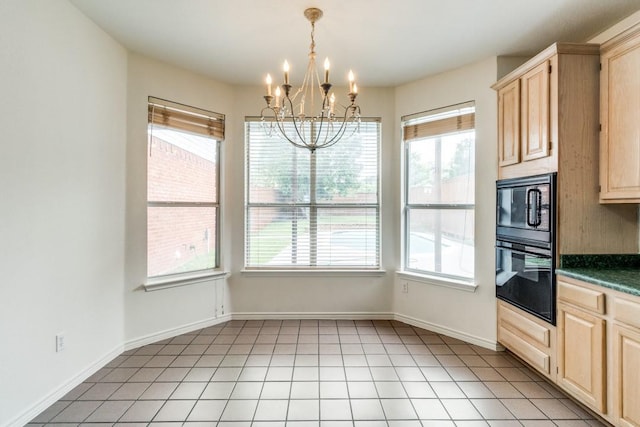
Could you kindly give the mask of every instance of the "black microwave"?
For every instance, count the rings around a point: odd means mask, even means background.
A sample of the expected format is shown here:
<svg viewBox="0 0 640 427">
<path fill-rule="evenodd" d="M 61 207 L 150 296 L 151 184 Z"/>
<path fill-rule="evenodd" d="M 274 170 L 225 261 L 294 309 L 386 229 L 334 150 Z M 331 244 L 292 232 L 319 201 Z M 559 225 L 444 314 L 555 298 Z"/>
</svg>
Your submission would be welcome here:
<svg viewBox="0 0 640 427">
<path fill-rule="evenodd" d="M 530 245 L 547 249 L 551 249 L 554 241 L 555 211 L 556 173 L 507 179 L 497 181 L 496 226 L 496 239 L 499 240 Z"/>
</svg>

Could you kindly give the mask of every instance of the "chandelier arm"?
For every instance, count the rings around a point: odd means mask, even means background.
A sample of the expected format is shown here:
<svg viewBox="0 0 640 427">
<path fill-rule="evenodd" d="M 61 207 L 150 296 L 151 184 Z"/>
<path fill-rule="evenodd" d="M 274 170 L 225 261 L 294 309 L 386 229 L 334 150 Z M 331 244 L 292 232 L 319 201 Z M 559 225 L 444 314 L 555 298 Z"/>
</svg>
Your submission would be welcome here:
<svg viewBox="0 0 640 427">
<path fill-rule="evenodd" d="M 325 148 L 335 144 L 335 143 L 339 141 L 343 132 L 341 127 L 329 140 L 329 135 L 326 136 L 324 141 L 320 144 L 317 145 L 317 148 Z"/>
<path fill-rule="evenodd" d="M 316 147 L 325 147 L 329 138 L 331 129 L 333 128 L 333 122 L 330 111 L 327 115 L 328 103 L 328 92 L 331 86 L 328 82 L 320 85 L 322 97 L 322 102 L 319 123 L 320 121 L 319 129 L 316 135 L 314 143 Z M 321 138 L 323 128 L 326 124 L 327 128 L 324 139 L 322 143 L 319 142 Z M 318 78 L 317 73 L 316 74 L 316 78 Z"/>
<path fill-rule="evenodd" d="M 283 126 L 284 121 L 283 123 L 281 120 L 276 119 L 277 126 L 279 130 L 282 137 L 284 138 L 290 143 L 296 147 L 301 148 L 310 148 L 305 145 L 307 144 L 301 144 L 292 139 L 287 135 L 286 131 Z"/>
<path fill-rule="evenodd" d="M 324 144 L 323 144 L 322 148 L 326 148 L 331 146 L 337 143 L 343 136 L 346 130 L 346 122 L 343 122 L 338 130 L 330 140 Z"/>
<path fill-rule="evenodd" d="M 264 114 L 265 110 L 269 109 L 275 112 L 272 107 L 266 107 L 261 110 L 261 124 L 263 129 L 267 135 L 267 136 L 271 136 L 273 132 L 274 127 L 273 122 L 273 120 L 269 120 L 268 129 L 266 122 Z"/>
<path fill-rule="evenodd" d="M 323 147 L 325 146 L 330 135 L 333 127 L 331 122 L 330 117 L 327 116 L 325 121 L 324 109 L 321 115 L 320 125 L 319 126 L 318 136 L 316 140 L 316 145 Z M 326 130 L 324 133 L 324 138 L 322 142 L 319 142 L 322 135 L 322 130 L 326 125 Z"/>
<path fill-rule="evenodd" d="M 312 146 L 307 144 L 305 141 L 304 135 L 300 133 L 300 130 L 297 124 L 296 120 L 293 116 L 293 112 L 292 113 L 292 121 L 296 134 L 302 143 L 302 145 L 290 137 L 284 127 L 284 120 L 276 115 L 276 122 L 281 133 L 284 138 L 293 145 L 300 148 L 305 148 L 312 149 Z M 290 98 L 286 96 L 285 100 L 289 103 L 290 110 L 293 110 L 293 104 Z"/>
<path fill-rule="evenodd" d="M 335 144 L 341 140 L 344 136 L 347 130 L 349 125 L 351 124 L 355 125 L 353 130 L 350 134 L 349 137 L 353 136 L 358 130 L 359 127 L 356 122 L 345 122 L 345 125 L 341 127 L 337 133 L 334 136 L 327 144 L 323 145 L 323 148 L 329 147 Z"/>
<path fill-rule="evenodd" d="M 346 131 L 347 126 L 347 122 L 354 122 L 358 120 L 360 111 L 359 106 L 353 104 L 346 108 L 341 122 L 340 127 L 334 136 L 327 142 L 321 145 L 322 148 L 328 147 L 334 144 L 340 140 L 343 136 Z M 352 116 L 348 117 L 348 114 L 351 109 L 352 113 Z M 358 114 L 356 116 L 356 110 Z"/>
</svg>

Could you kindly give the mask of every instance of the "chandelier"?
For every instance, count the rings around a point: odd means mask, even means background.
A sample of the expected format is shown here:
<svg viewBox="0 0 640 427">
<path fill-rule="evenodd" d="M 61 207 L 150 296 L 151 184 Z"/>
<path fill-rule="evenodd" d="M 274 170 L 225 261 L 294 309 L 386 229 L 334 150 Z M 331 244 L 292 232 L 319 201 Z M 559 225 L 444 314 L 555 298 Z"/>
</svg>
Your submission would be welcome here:
<svg viewBox="0 0 640 427">
<path fill-rule="evenodd" d="M 330 64 L 328 58 L 324 60 L 324 78 L 321 82 L 315 63 L 316 58 L 314 32 L 316 23 L 323 15 L 322 9 L 309 8 L 304 11 L 304 15 L 311 24 L 311 40 L 308 65 L 301 86 L 292 94 L 292 86 L 289 82 L 289 63 L 284 60 L 284 84 L 275 88 L 275 97 L 272 91 L 272 77 L 267 73 L 266 80 L 267 93 L 264 97 L 267 106 L 261 110 L 261 120 L 268 133 L 276 132 L 282 137 L 296 147 L 309 149 L 313 153 L 317 149 L 332 146 L 340 140 L 350 127 L 350 135 L 358 129 L 360 118 L 360 108 L 355 102 L 358 91 L 352 70 L 348 75 L 349 89 L 348 93 L 349 105 L 340 105 L 331 89 L 332 85 L 329 81 Z"/>
</svg>

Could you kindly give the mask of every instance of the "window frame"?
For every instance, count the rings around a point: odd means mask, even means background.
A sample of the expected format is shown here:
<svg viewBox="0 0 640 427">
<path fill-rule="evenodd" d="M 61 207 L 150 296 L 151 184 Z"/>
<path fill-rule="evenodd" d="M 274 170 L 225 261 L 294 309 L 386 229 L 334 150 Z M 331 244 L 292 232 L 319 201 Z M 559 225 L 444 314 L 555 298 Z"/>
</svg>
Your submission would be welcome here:
<svg viewBox="0 0 640 427">
<path fill-rule="evenodd" d="M 147 236 L 145 244 L 146 252 L 146 280 L 143 286 L 148 291 L 198 283 L 228 274 L 221 269 L 221 225 L 222 221 L 221 200 L 221 147 L 224 140 L 224 115 L 199 108 L 155 97 L 149 96 L 148 101 L 147 139 L 146 186 L 146 226 Z M 191 134 L 210 139 L 214 147 L 211 152 L 215 154 L 215 201 L 165 201 L 149 200 L 149 159 L 154 126 L 183 133 Z M 215 236 L 213 240 L 215 254 L 213 267 L 176 273 L 162 274 L 150 276 L 148 268 L 150 247 L 149 242 L 149 208 L 182 208 L 189 208 L 200 207 L 213 209 L 215 220 L 214 232 Z M 156 106 L 178 111 L 180 121 L 175 127 L 165 117 L 164 124 L 158 122 L 158 118 L 154 111 Z M 185 120 L 185 116 L 192 116 L 194 121 Z"/>
<path fill-rule="evenodd" d="M 251 189 L 249 151 L 251 124 L 255 126 L 263 121 L 260 117 L 246 116 L 244 124 L 245 141 L 244 160 L 245 175 L 244 208 L 244 249 L 243 273 L 254 275 L 269 274 L 290 275 L 316 273 L 335 275 L 367 275 L 383 273 L 382 267 L 381 192 L 382 185 L 381 170 L 382 126 L 380 117 L 365 117 L 360 119 L 363 123 L 376 123 L 376 201 L 367 203 L 325 203 L 316 201 L 315 187 L 313 183 L 318 181 L 319 175 L 315 174 L 316 180 L 312 179 L 319 160 L 311 160 L 315 156 L 310 156 L 309 165 L 310 196 L 307 202 L 250 203 L 250 193 Z M 310 227 L 316 226 L 315 233 L 310 230 L 310 259 L 313 258 L 313 247 L 318 250 L 317 232 L 319 212 L 324 209 L 375 209 L 376 228 L 376 265 L 333 266 L 320 264 L 312 265 L 303 264 L 299 266 L 291 265 L 249 265 L 250 231 L 250 209 L 262 207 L 271 208 L 294 207 L 308 210 Z M 279 144 L 286 144 L 287 149 L 291 144 L 283 139 L 273 136 L 273 142 Z M 319 149 L 323 153 L 342 143 L 338 141 L 335 146 Z M 295 150 L 307 150 L 296 146 Z M 311 243 L 315 234 L 315 245 Z"/>
<path fill-rule="evenodd" d="M 411 212 L 426 211 L 445 211 L 453 210 L 462 212 L 471 210 L 474 215 L 474 227 L 475 229 L 475 188 L 471 188 L 474 195 L 474 203 L 409 203 L 410 179 L 410 143 L 426 139 L 439 138 L 449 135 L 463 133 L 472 129 L 464 129 L 469 123 L 458 124 L 462 129 L 458 131 L 443 132 L 432 135 L 407 137 L 406 132 L 407 124 L 433 117 L 436 122 L 439 115 L 445 117 L 444 121 L 450 118 L 449 113 L 467 108 L 473 107 L 473 113 L 475 117 L 475 101 L 467 102 L 401 117 L 402 129 L 402 154 L 403 158 L 402 191 L 402 252 L 400 277 L 417 278 L 438 285 L 466 290 L 475 290 L 475 268 L 471 277 L 460 276 L 441 272 L 416 268 L 409 265 L 410 250 Z M 473 146 L 473 151 L 475 154 L 476 138 L 475 121 L 472 128 L 474 133 Z M 434 251 L 442 257 L 441 249 L 436 246 L 434 241 Z M 473 248 L 475 257 L 475 231 L 474 229 Z M 474 185 L 475 183 L 475 156 L 474 159 Z M 463 114 L 452 114 L 453 118 Z"/>
</svg>

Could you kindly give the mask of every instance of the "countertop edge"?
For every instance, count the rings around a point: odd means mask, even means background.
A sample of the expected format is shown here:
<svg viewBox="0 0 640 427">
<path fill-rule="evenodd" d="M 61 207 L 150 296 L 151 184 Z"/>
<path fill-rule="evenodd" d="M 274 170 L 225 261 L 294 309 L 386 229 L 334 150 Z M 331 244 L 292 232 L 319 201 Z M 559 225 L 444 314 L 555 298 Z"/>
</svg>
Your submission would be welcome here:
<svg viewBox="0 0 640 427">
<path fill-rule="evenodd" d="M 583 271 L 586 269 L 580 268 L 556 268 L 556 274 L 583 281 L 634 296 L 640 296 L 640 286 L 634 286 L 634 284 L 628 284 L 606 280 L 596 276 L 609 273 L 622 271 L 619 269 L 594 269 L 591 271 Z M 629 269 L 629 271 L 634 271 L 633 269 Z M 640 276 L 640 271 L 637 272 Z"/>
</svg>

